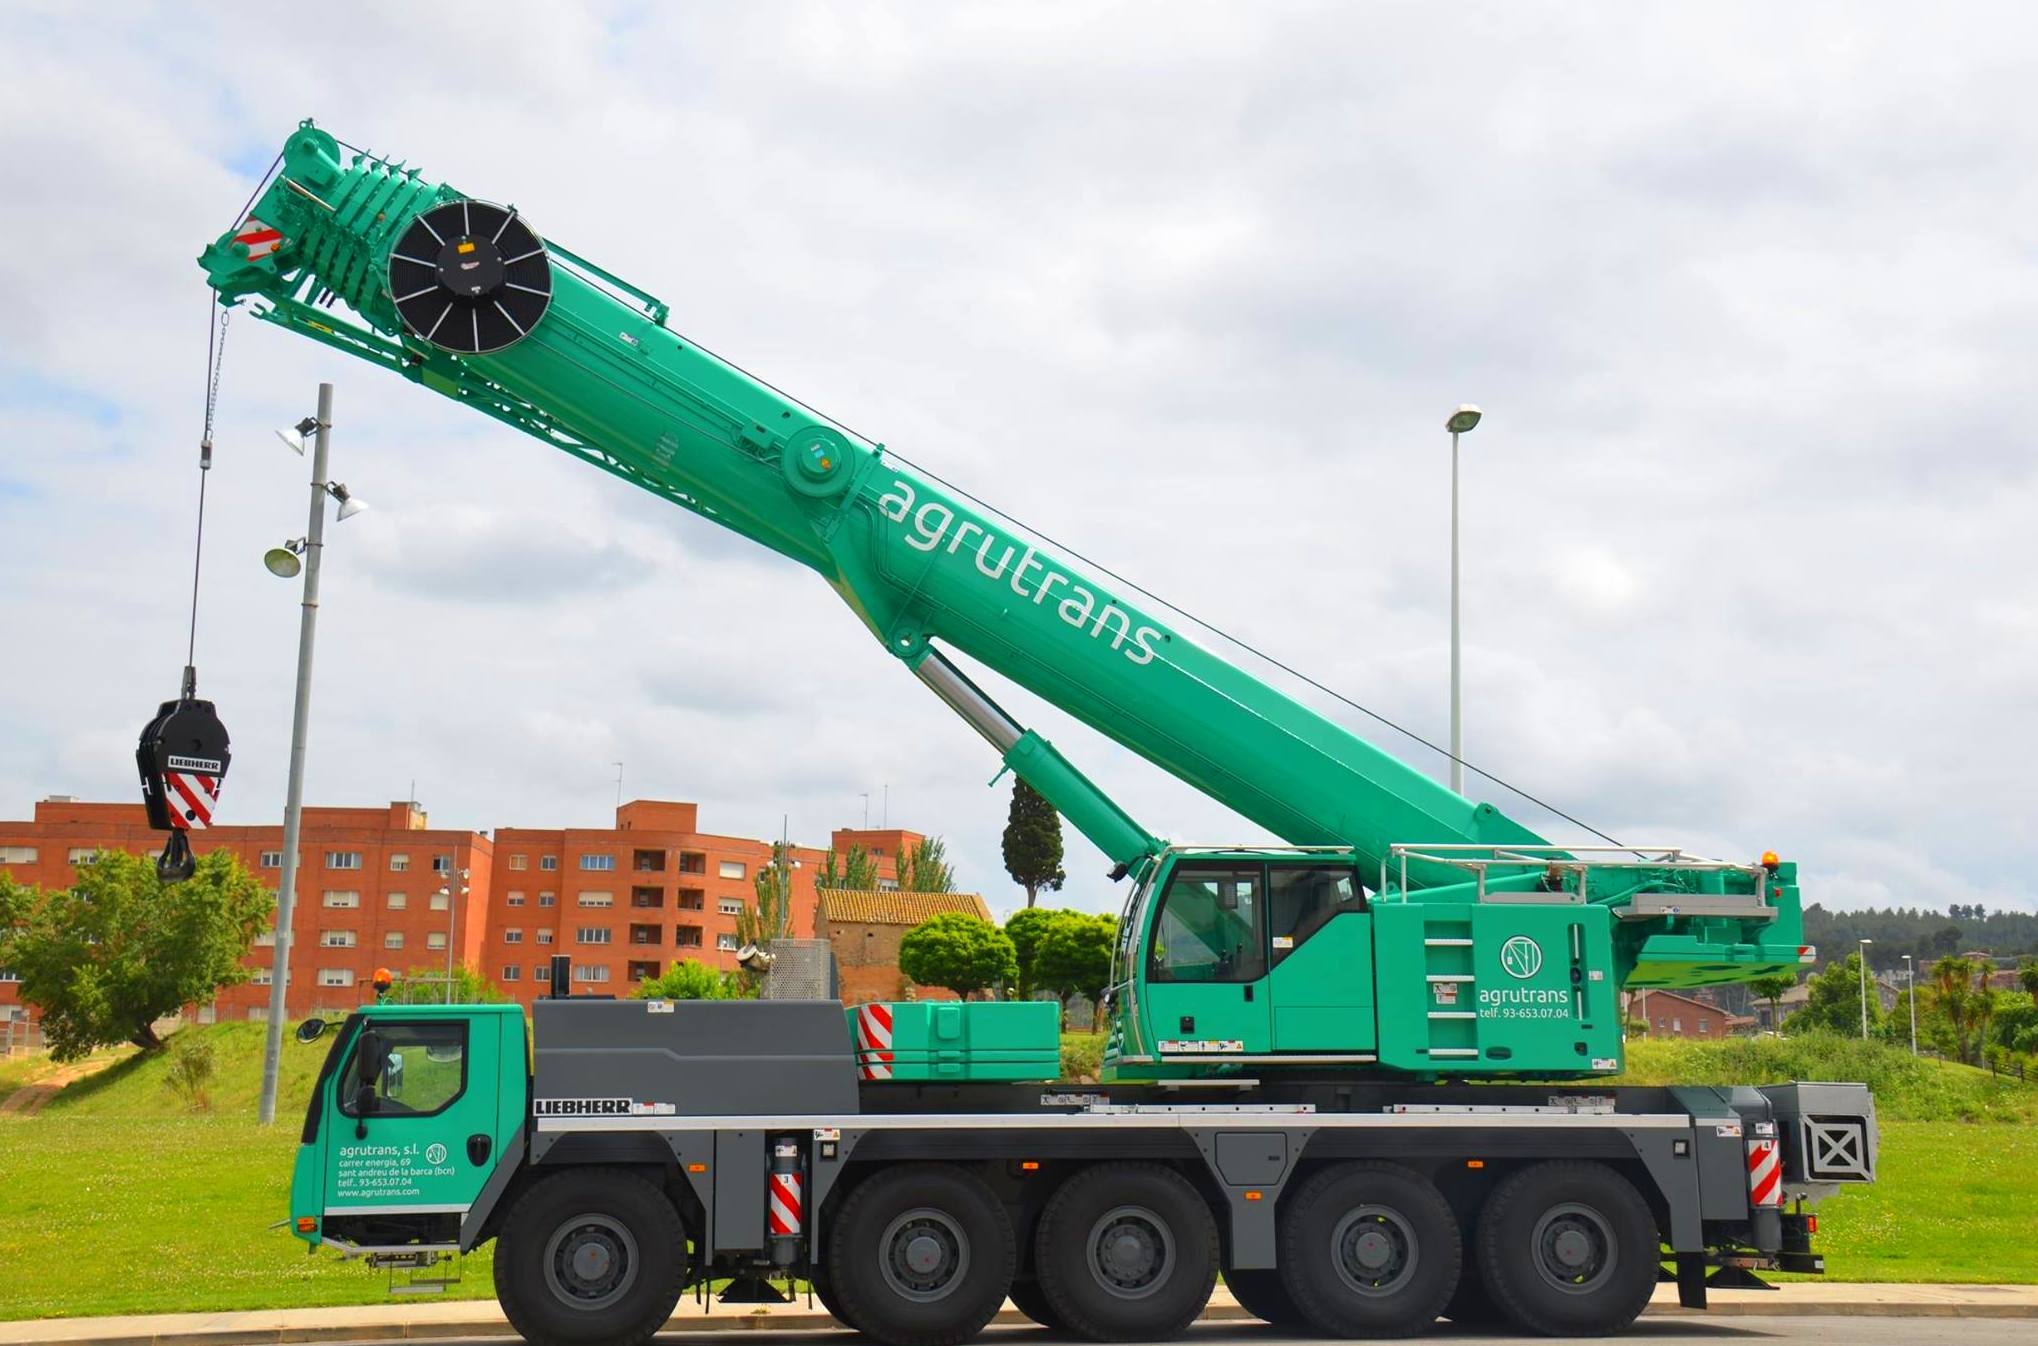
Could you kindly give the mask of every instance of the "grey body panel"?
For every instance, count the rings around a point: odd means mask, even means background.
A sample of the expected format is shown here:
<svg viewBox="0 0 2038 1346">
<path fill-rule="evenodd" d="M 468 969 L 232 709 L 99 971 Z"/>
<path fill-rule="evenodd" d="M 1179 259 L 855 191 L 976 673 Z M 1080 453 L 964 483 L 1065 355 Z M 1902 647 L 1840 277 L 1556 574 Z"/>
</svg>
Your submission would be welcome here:
<svg viewBox="0 0 2038 1346">
<path fill-rule="evenodd" d="M 497 1157 L 495 1167 L 473 1204 L 462 1218 L 458 1240 L 460 1252 L 469 1252 L 479 1242 L 482 1229 L 519 1171 L 525 1158 L 527 1128 L 519 1127 Z"/>
<path fill-rule="evenodd" d="M 856 1112 L 858 1104 L 854 1059 L 842 1007 L 836 1001 L 598 1001 L 539 999 L 533 1007 L 535 1030 L 534 1112 L 542 1122 L 558 1109 L 623 1101 L 666 1117 Z"/>
</svg>

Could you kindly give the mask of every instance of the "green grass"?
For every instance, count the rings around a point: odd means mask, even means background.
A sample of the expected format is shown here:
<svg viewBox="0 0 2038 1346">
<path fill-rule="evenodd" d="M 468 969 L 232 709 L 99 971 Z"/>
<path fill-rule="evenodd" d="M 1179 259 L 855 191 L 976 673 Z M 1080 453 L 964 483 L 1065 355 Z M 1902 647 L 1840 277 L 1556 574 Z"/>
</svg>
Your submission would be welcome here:
<svg viewBox="0 0 2038 1346">
<path fill-rule="evenodd" d="M 0 1319 L 386 1302 L 387 1279 L 325 1253 L 312 1257 L 280 1228 L 302 1110 L 327 1045 L 286 1043 L 276 1127 L 253 1124 L 263 1042 L 262 1025 L 242 1023 L 197 1029 L 213 1046 L 217 1069 L 207 1088 L 211 1110 L 195 1112 L 167 1088 L 167 1053 L 136 1054 L 67 1089 L 36 1118 L 0 1120 Z M 1985 1073 L 1838 1039 L 1633 1045 L 1625 1083 L 1757 1083 L 1790 1078 L 1859 1079 L 1875 1086 L 1884 1129 L 1878 1185 L 1845 1190 L 1822 1207 L 1819 1242 L 1834 1280 L 2038 1282 L 2038 1088 L 1992 1079 Z M 467 1259 L 454 1298 L 490 1298 L 490 1261 L 486 1250 Z M 1102 1036 L 1074 1033 L 1064 1038 L 1065 1059 L 1093 1071 Z M 0 1063 L 0 1089 L 15 1088 L 48 1065 L 35 1059 Z"/>
</svg>

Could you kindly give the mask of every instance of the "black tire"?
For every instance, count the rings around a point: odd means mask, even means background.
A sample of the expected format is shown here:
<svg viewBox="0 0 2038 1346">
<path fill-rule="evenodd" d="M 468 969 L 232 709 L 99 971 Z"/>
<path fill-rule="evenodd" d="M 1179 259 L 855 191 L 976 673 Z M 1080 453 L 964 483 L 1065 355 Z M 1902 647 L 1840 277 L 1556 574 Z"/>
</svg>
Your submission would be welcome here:
<svg viewBox="0 0 2038 1346">
<path fill-rule="evenodd" d="M 884 1169 L 857 1186 L 834 1217 L 828 1250 L 829 1286 L 840 1307 L 837 1316 L 886 1346 L 955 1346 L 979 1334 L 1002 1306 L 1014 1277 L 1016 1241 L 1006 1210 L 981 1179 L 956 1167 L 934 1164 L 908 1164 Z"/>
<path fill-rule="evenodd" d="M 686 1228 L 671 1201 L 650 1181 L 621 1169 L 566 1170 L 537 1182 L 518 1199 L 501 1226 L 493 1261 L 496 1295 L 511 1325 L 532 1346 L 636 1346 L 665 1326 L 682 1290 L 688 1261 Z"/>
<path fill-rule="evenodd" d="M 1035 1264 L 1039 1284 L 1068 1332 L 1095 1342 L 1165 1341 L 1181 1335 L 1200 1314 L 1214 1286 L 1219 1258 L 1217 1230 L 1208 1206 L 1190 1183 L 1173 1170 L 1154 1163 L 1105 1163 L 1084 1170 L 1062 1185 L 1042 1213 L 1036 1235 Z"/>
<path fill-rule="evenodd" d="M 1239 1305 L 1249 1313 L 1266 1323 L 1293 1331 L 1305 1331 L 1311 1327 L 1281 1282 L 1279 1272 L 1271 1269 L 1249 1270 L 1233 1270 L 1224 1272 L 1225 1285 Z"/>
<path fill-rule="evenodd" d="M 1282 1284 L 1304 1318 L 1318 1330 L 1335 1337 L 1400 1337 L 1420 1332 L 1436 1321 L 1458 1284 L 1463 1243 L 1455 1215 L 1432 1183 L 1409 1169 L 1391 1163 L 1347 1162 L 1319 1171 L 1285 1199 L 1280 1215 L 1278 1255 Z"/>
<path fill-rule="evenodd" d="M 1035 1323 L 1056 1332 L 1066 1332 L 1067 1325 L 1056 1312 L 1036 1278 L 1014 1280 L 1009 1297 L 1014 1306 Z"/>
<path fill-rule="evenodd" d="M 1486 1290 L 1479 1276 L 1475 1256 L 1462 1266 L 1459 1283 L 1442 1313 L 1460 1328 L 1471 1329 L 1489 1328 L 1504 1322 L 1503 1315 Z"/>
<path fill-rule="evenodd" d="M 1506 1319 L 1524 1330 L 1548 1336 L 1597 1336 L 1623 1331 L 1648 1304 L 1658 1279 L 1660 1236 L 1653 1214 L 1631 1183 L 1606 1165 L 1582 1161 L 1547 1161 L 1515 1173 L 1497 1188 L 1480 1214 L 1476 1256 L 1483 1286 Z"/>
<path fill-rule="evenodd" d="M 810 1279 L 814 1296 L 831 1316 L 844 1326 L 854 1331 L 862 1331 L 847 1316 L 838 1296 L 834 1293 L 832 1285 L 824 1272 L 817 1270 Z"/>
</svg>

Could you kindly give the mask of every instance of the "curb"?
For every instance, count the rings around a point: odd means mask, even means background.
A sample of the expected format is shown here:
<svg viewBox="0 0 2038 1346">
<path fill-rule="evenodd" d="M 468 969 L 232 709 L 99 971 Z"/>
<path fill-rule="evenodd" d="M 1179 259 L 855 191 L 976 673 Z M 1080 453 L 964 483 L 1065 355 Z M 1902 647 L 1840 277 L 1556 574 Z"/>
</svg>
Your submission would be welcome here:
<svg viewBox="0 0 2038 1346">
<path fill-rule="evenodd" d="M 289 1343 L 427 1341 L 463 1338 L 518 1339 L 513 1329 L 501 1318 L 489 1317 L 466 1321 L 314 1325 L 60 1338 L 62 1346 L 279 1346 Z M 1893 1318 L 2038 1319 L 2038 1302 L 2008 1303 L 1863 1302 L 1856 1300 L 1765 1300 L 1736 1298 L 1699 1311 L 1653 1304 L 1644 1310 L 1645 1316 L 1666 1318 L 1827 1316 Z M 819 1309 L 811 1311 L 690 1315 L 672 1320 L 657 1334 L 662 1339 L 705 1333 L 851 1331 Z M 1237 1304 L 1212 1303 L 1197 1320 L 1208 1323 L 1258 1321 Z M 1016 1309 L 1007 1307 L 992 1318 L 993 1326 L 1028 1326 L 1032 1321 Z M 1 1334 L 26 1323 L 0 1323 Z"/>
</svg>

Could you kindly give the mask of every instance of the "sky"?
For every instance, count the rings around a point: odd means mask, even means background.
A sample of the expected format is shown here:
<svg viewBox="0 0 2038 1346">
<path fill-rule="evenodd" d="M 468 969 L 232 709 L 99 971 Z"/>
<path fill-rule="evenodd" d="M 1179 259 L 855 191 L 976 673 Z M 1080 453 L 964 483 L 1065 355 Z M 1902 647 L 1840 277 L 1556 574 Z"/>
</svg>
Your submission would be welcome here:
<svg viewBox="0 0 2038 1346">
<path fill-rule="evenodd" d="M 0 531 L 0 817 L 24 818 L 44 795 L 137 799 L 133 741 L 184 665 L 209 301 L 194 255 L 226 226 L 299 118 L 523 212 L 544 234 L 671 303 L 672 326 L 1215 625 L 1434 742 L 1448 735 L 1449 410 L 1475 401 L 1487 418 L 1462 444 L 1465 757 L 1622 840 L 1798 860 L 1807 902 L 2038 909 L 2030 858 L 2038 799 L 2038 456 L 2026 421 L 2038 335 L 2037 18 L 2020 5 L 1537 5 L 632 5 L 514 3 L 360 6 L 344 20 L 175 6 L 9 4 L 0 21 Z M 865 817 L 944 836 L 962 884 L 1005 910 L 1021 900 L 998 854 L 1008 795 L 988 748 L 910 677 L 811 573 L 382 371 L 241 317 L 226 329 L 195 658 L 235 744 L 222 821 L 276 822 L 284 799 L 300 593 L 261 569 L 262 551 L 305 530 L 306 466 L 273 439 L 335 382 L 334 471 L 372 510 L 328 529 L 306 782 L 311 803 L 370 806 L 416 794 L 439 826 L 605 826 L 622 795 L 700 800 L 705 829 L 815 843 Z M 985 681 L 1155 833 L 1194 843 L 1267 839 L 1251 825 L 1028 694 Z M 1239 653 L 1243 665 L 1423 770 L 1444 774 L 1437 755 Z M 1063 905 L 1117 909 L 1104 858 L 1070 829 Z M 1468 789 L 1558 841 L 1577 830 L 1476 776 Z"/>
</svg>

